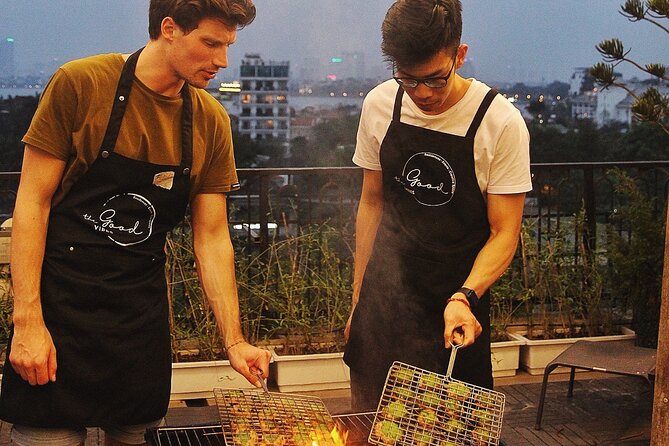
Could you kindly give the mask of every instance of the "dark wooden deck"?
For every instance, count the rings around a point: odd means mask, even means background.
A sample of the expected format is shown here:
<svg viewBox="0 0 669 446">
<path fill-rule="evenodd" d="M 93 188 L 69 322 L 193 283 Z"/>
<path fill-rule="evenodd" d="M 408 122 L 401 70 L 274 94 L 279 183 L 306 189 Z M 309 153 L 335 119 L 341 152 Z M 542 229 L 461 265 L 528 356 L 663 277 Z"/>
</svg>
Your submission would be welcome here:
<svg viewBox="0 0 669 446">
<path fill-rule="evenodd" d="M 534 428 L 542 377 L 522 376 L 497 380 L 496 389 L 507 395 L 502 439 L 510 446 L 636 446 L 649 445 L 653 398 L 652 389 L 641 379 L 594 373 L 578 373 L 572 398 L 567 397 L 567 384 L 564 374 L 552 375 L 549 383 L 543 417 L 542 430 L 538 431 Z M 216 423 L 218 416 L 212 401 L 201 401 L 209 406 L 191 407 L 182 402 L 173 402 L 166 420 L 169 426 L 181 426 L 197 424 Z M 348 391 L 329 391 L 315 394 L 321 397 L 332 414 L 350 413 Z M 86 446 L 102 445 L 104 434 L 96 429 L 90 429 Z M 0 424 L 0 445 L 9 445 L 9 425 Z"/>
</svg>

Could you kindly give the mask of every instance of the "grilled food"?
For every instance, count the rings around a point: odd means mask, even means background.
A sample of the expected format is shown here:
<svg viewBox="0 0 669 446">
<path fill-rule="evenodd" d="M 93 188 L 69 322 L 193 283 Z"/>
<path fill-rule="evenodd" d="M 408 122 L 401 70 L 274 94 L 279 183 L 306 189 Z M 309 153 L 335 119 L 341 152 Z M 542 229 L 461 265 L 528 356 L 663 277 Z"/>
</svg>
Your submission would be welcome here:
<svg viewBox="0 0 669 446">
<path fill-rule="evenodd" d="M 440 376 L 434 373 L 424 373 L 420 378 L 419 383 L 419 387 L 422 389 L 432 390 L 437 389 L 441 386 L 442 380 Z"/>
<path fill-rule="evenodd" d="M 386 418 L 393 420 L 403 418 L 407 415 L 408 411 L 405 404 L 401 401 L 397 400 L 399 401 L 394 401 L 390 403 L 382 409 L 382 412 Z"/>
<path fill-rule="evenodd" d="M 374 427 L 374 433 L 379 439 L 383 443 L 387 445 L 393 445 L 400 440 L 403 434 L 403 430 L 401 428 L 397 423 L 387 420 L 383 420 L 376 423 Z"/>
<path fill-rule="evenodd" d="M 455 381 L 450 381 L 447 386 L 447 393 L 449 399 L 455 399 L 459 401 L 464 401 L 468 399 L 470 395 L 471 391 L 464 383 Z"/>
<path fill-rule="evenodd" d="M 432 427 L 437 423 L 438 419 L 436 411 L 428 408 L 429 409 L 424 409 L 419 412 L 417 419 L 418 423 L 423 426 L 428 427 Z"/>
</svg>

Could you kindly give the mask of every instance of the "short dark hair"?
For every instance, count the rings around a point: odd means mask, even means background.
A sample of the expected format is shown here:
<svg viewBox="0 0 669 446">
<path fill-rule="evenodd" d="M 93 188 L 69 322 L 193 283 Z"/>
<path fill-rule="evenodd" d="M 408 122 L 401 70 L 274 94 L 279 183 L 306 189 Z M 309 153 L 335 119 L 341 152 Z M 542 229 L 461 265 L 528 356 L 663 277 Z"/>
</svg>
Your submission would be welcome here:
<svg viewBox="0 0 669 446">
<path fill-rule="evenodd" d="M 162 22 L 165 17 L 172 17 L 177 24 L 187 33 L 197 28 L 201 20 L 205 18 L 219 19 L 229 26 L 240 29 L 251 23 L 256 17 L 256 8 L 251 0 L 151 0 L 149 8 L 149 34 L 151 39 L 157 39 L 160 35 Z"/>
<path fill-rule="evenodd" d="M 386 60 L 391 63 L 406 67 L 424 63 L 434 56 L 438 51 L 459 46 L 462 32 L 462 8 L 460 0 L 397 0 L 387 11 L 382 27 L 382 52 Z"/>
</svg>

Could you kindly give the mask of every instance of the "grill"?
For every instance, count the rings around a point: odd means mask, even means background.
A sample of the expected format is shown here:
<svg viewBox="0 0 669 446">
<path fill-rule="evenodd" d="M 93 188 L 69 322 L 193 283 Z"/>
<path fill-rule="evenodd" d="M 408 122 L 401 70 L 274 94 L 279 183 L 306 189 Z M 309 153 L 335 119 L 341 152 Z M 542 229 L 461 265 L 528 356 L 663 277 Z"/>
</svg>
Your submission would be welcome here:
<svg viewBox="0 0 669 446">
<path fill-rule="evenodd" d="M 146 431 L 146 439 L 148 444 L 154 446 L 187 446 L 196 445 L 219 446 L 224 446 L 225 444 L 222 430 L 220 425 L 211 425 L 209 426 L 179 427 L 172 427 L 152 428 Z"/>
<path fill-rule="evenodd" d="M 347 446 L 369 446 L 368 439 L 374 420 L 375 412 L 368 412 L 366 413 L 351 414 L 345 415 L 333 416 L 334 420 L 342 432 L 348 432 L 348 435 L 346 443 Z"/>
<path fill-rule="evenodd" d="M 370 437 L 372 443 L 380 445 L 409 446 L 462 445 L 485 446 L 498 444 L 505 399 L 504 394 L 479 387 L 400 362 L 395 362 L 389 371 Z"/>
<path fill-rule="evenodd" d="M 266 444 L 289 446 L 301 446 L 315 441 L 322 446 L 334 446 L 331 433 L 336 425 L 320 398 L 298 395 L 286 395 L 279 393 L 272 393 L 255 390 L 230 390 L 215 388 L 214 393 L 226 442 L 227 445 Z"/>
<path fill-rule="evenodd" d="M 148 430 L 146 436 L 147 443 L 152 446 L 189 446 L 193 445 L 204 446 L 225 446 L 225 441 L 221 425 L 208 425 L 206 426 L 172 427 L 153 428 Z M 333 416 L 334 423 L 349 432 L 346 446 L 368 446 L 367 440 L 374 418 L 374 412 L 363 413 Z"/>
</svg>

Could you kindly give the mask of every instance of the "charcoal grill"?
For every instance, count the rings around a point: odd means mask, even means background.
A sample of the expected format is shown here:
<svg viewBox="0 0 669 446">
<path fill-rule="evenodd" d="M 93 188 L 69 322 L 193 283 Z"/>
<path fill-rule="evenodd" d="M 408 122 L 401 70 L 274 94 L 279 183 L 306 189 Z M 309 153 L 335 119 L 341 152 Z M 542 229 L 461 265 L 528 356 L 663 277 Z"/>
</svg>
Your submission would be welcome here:
<svg viewBox="0 0 669 446">
<path fill-rule="evenodd" d="M 222 426 L 218 425 L 190 426 L 186 427 L 165 427 L 148 429 L 146 436 L 147 443 L 152 446 L 189 446 L 193 445 L 204 446 L 224 446 L 225 444 Z M 367 440 L 374 418 L 374 412 L 338 415 L 332 417 L 337 425 L 348 432 L 347 446 L 368 446 Z"/>
<path fill-rule="evenodd" d="M 168 427 L 152 428 L 146 431 L 146 439 L 148 444 L 154 446 L 189 446 L 193 445 L 204 446 L 224 446 L 225 444 L 221 424 L 217 425 L 198 426 L 180 427 Z"/>
</svg>

